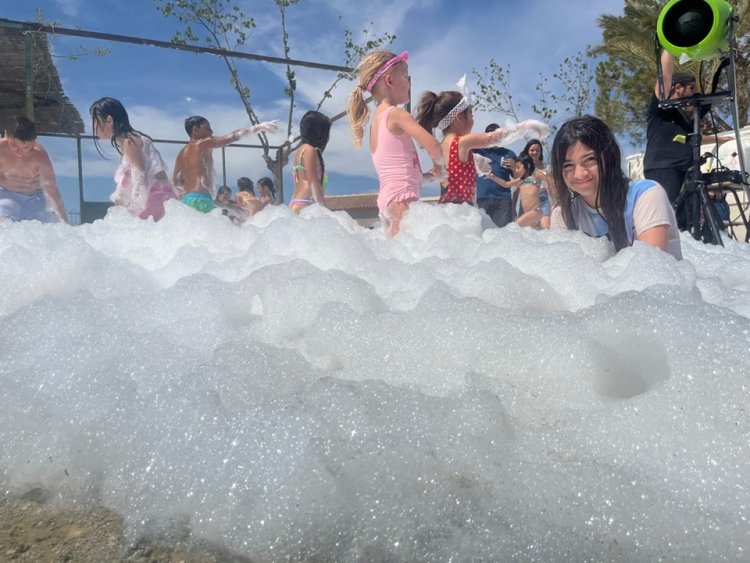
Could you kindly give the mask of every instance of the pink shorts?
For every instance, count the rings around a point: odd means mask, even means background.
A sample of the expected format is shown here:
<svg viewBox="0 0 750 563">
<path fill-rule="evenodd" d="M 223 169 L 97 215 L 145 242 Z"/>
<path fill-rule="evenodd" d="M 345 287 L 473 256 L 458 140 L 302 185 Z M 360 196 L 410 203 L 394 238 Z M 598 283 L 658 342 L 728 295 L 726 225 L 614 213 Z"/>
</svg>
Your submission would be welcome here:
<svg viewBox="0 0 750 563">
<path fill-rule="evenodd" d="M 142 220 L 152 216 L 156 222 L 164 216 L 164 202 L 170 199 L 176 199 L 176 195 L 172 186 L 168 181 L 160 180 L 153 184 L 150 188 L 145 208 L 140 212 L 139 216 Z"/>
</svg>

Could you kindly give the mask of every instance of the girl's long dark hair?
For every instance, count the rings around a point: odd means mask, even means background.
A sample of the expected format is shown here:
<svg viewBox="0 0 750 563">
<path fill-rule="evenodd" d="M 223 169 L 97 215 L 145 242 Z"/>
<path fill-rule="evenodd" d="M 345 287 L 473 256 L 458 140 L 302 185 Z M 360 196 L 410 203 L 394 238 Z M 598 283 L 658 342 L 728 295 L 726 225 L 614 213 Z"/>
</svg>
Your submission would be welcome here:
<svg viewBox="0 0 750 563">
<path fill-rule="evenodd" d="M 320 112 L 311 110 L 305 113 L 300 122 L 300 138 L 301 142 L 311 145 L 316 149 L 321 166 L 321 183 L 325 175 L 325 165 L 322 153 L 325 149 L 329 140 L 332 121 L 326 115 Z"/>
<path fill-rule="evenodd" d="M 540 147 L 540 151 L 539 160 L 542 164 L 544 160 L 544 151 L 542 143 L 539 139 L 530 139 L 524 148 L 521 152 L 528 154 L 529 148 L 534 145 L 538 145 Z"/>
<path fill-rule="evenodd" d="M 565 225 L 570 229 L 578 229 L 572 213 L 571 202 L 575 196 L 564 181 L 563 168 L 569 148 L 579 142 L 594 151 L 599 169 L 599 187 L 596 200 L 596 207 L 600 210 L 608 225 L 609 235 L 617 251 L 630 245 L 625 227 L 624 214 L 629 182 L 622 169 L 620 148 L 607 124 L 597 117 L 587 115 L 570 119 L 562 125 L 555 137 L 552 148 L 551 163 L 554 182 Z"/>
<path fill-rule="evenodd" d="M 525 170 L 525 175 L 520 179 L 525 179 L 529 177 L 535 170 L 535 165 L 533 160 L 531 156 L 524 151 L 519 154 L 516 160 L 516 162 L 521 164 Z"/>
<path fill-rule="evenodd" d="M 103 97 L 93 103 L 90 107 L 90 113 L 92 120 L 92 132 L 96 132 L 96 122 L 99 120 L 104 120 L 111 115 L 113 122 L 113 135 L 111 139 L 111 144 L 121 156 L 122 151 L 117 141 L 118 137 L 128 137 L 135 134 L 151 139 L 149 136 L 135 129 L 131 126 L 127 112 L 121 102 L 115 98 L 107 97 Z M 103 156 L 98 141 L 98 136 L 94 134 L 95 138 L 95 145 L 99 154 Z"/>
</svg>

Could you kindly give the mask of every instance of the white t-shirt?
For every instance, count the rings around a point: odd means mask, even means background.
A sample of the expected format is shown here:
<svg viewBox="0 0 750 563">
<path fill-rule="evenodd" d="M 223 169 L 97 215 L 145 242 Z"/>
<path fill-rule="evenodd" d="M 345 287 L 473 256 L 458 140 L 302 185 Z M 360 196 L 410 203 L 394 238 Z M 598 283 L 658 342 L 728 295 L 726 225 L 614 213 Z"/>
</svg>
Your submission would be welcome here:
<svg viewBox="0 0 750 563">
<path fill-rule="evenodd" d="M 660 185 L 646 191 L 636 200 L 633 212 L 633 222 L 636 240 L 643 232 L 655 226 L 668 225 L 667 244 L 667 251 L 678 259 L 682 259 L 680 240 L 675 215 L 665 190 Z M 552 212 L 550 224 L 550 229 L 567 229 L 562 216 L 562 211 L 560 207 L 556 207 Z M 587 205 L 580 197 L 580 203 L 589 211 L 595 215 L 596 210 Z M 607 234 L 603 231 L 602 235 Z"/>
</svg>

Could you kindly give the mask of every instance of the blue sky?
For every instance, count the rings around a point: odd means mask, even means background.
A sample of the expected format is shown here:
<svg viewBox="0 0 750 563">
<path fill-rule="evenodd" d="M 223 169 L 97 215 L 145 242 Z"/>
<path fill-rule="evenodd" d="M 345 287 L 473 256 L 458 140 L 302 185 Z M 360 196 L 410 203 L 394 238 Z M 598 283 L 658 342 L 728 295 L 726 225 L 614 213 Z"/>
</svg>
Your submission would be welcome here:
<svg viewBox="0 0 750 563">
<path fill-rule="evenodd" d="M 523 118 L 537 117 L 530 112 L 540 71 L 551 77 L 563 59 L 602 39 L 596 20 L 602 13 L 622 14 L 623 0 L 572 0 L 562 3 L 555 0 L 497 1 L 389 0 L 367 3 L 348 0 L 302 0 L 287 11 L 292 58 L 343 65 L 343 31 L 350 28 L 356 36 L 372 22 L 373 34 L 388 32 L 396 35 L 391 51 L 408 50 L 414 101 L 423 90 L 452 90 L 461 74 L 484 68 L 491 58 L 511 66 L 511 84 Z M 66 93 L 87 121 L 90 102 L 104 95 L 121 99 L 130 113 L 132 125 L 156 138 L 185 139 L 183 119 L 194 114 L 207 116 L 218 135 L 249 123 L 220 58 L 157 48 L 58 36 L 50 38 Z M 169 41 L 181 24 L 160 14 L 151 0 L 4 0 L 2 17 L 34 22 L 37 8 L 61 26 Z M 377 182 L 367 149 L 353 150 L 345 121 L 335 123 L 325 157 L 330 176 L 329 193 L 347 193 L 377 190 Z M 242 79 L 252 90 L 251 98 L 261 119 L 286 119 L 289 100 L 283 96 L 283 67 L 244 60 L 239 65 Z M 277 10 L 272 0 L 237 2 L 257 23 L 243 51 L 280 56 L 282 48 Z M 116 166 L 115 154 L 107 161 L 98 156 L 92 143 L 85 143 L 86 199 L 104 200 L 112 189 L 112 175 Z M 42 140 L 50 152 L 69 208 L 77 208 L 76 167 L 74 144 Z M 294 125 L 301 114 L 315 106 L 334 78 L 334 72 L 298 68 L 298 89 Z M 234 149 L 228 151 L 227 178 L 232 187 L 241 174 L 255 179 L 269 174 L 259 152 Z M 344 82 L 321 109 L 330 116 L 344 110 L 346 97 L 354 85 Z M 108 48 L 112 51 L 106 57 L 86 56 L 72 62 L 64 56 L 78 52 L 81 45 L 87 49 Z M 505 116 L 478 113 L 475 118 L 477 131 L 492 121 L 505 122 Z M 179 146 L 161 145 L 160 149 L 170 169 Z M 285 136 L 280 134 L 270 141 L 281 143 Z M 287 192 L 292 185 L 288 173 L 285 180 Z M 215 155 L 220 178 L 219 153 Z"/>
</svg>

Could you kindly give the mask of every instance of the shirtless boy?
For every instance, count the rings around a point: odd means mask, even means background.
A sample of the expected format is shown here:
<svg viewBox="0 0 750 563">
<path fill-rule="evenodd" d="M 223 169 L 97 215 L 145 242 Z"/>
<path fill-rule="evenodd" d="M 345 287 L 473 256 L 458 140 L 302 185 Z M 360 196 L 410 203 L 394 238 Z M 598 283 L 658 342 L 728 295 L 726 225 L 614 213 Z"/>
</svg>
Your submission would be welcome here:
<svg viewBox="0 0 750 563">
<path fill-rule="evenodd" d="M 277 121 L 265 122 L 246 128 L 238 129 L 226 135 L 220 136 L 213 136 L 213 132 L 207 119 L 200 116 L 193 116 L 185 119 L 185 129 L 190 137 L 190 141 L 179 153 L 176 160 L 173 177 L 173 183 L 183 203 L 205 213 L 211 211 L 215 206 L 213 195 L 215 182 L 212 152 L 214 148 L 220 148 L 231 144 L 248 135 L 264 132 L 275 132 L 277 128 Z"/>
<path fill-rule="evenodd" d="M 60 221 L 68 223 L 68 218 L 65 207 L 58 189 L 52 164 L 46 151 L 36 140 L 36 128 L 33 122 L 25 117 L 17 117 L 14 131 L 6 130 L 4 138 L 0 139 L 0 220 L 38 220 L 44 222 L 55 222 Z M 54 212 L 55 216 L 48 211 L 48 207 Z"/>
</svg>

